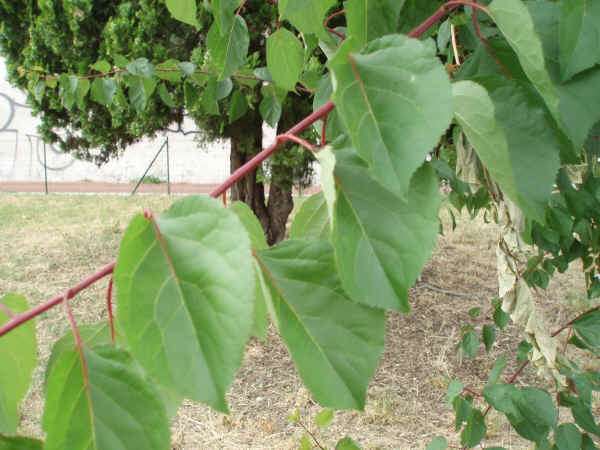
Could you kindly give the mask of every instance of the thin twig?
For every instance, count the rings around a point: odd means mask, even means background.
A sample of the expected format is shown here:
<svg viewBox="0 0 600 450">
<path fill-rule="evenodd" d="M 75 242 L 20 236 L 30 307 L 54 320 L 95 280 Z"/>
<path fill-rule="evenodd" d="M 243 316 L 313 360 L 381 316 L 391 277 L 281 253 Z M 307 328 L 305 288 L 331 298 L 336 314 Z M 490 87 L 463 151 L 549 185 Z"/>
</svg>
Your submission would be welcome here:
<svg viewBox="0 0 600 450">
<path fill-rule="evenodd" d="M 486 48 L 488 52 L 493 58 L 502 70 L 509 78 L 514 80 L 514 78 L 494 52 L 487 41 L 483 36 L 480 30 L 479 24 L 477 18 L 477 9 L 473 7 L 473 12 L 472 16 L 473 22 L 475 29 L 477 35 Z"/>
<path fill-rule="evenodd" d="M 238 16 L 243 8 L 246 4 L 248 0 L 244 0 L 243 2 L 237 10 L 235 14 L 235 16 Z"/>
<path fill-rule="evenodd" d="M 582 317 L 587 314 L 596 310 L 600 310 L 600 306 L 599 306 L 592 308 L 580 314 L 562 326 L 557 330 L 551 334 L 551 337 L 555 337 L 557 335 L 565 329 L 568 328 L 574 323 Z"/>
<path fill-rule="evenodd" d="M 83 351 L 83 346 L 81 337 L 73 315 L 70 306 L 70 299 L 74 295 L 70 288 L 64 296 L 64 302 L 65 310 L 75 338 L 76 343 L 76 347 L 80 356 L 82 365 L 83 377 L 84 385 L 86 389 L 86 393 L 89 397 L 90 393 L 89 391 L 88 378 L 87 367 L 85 357 Z"/>
<path fill-rule="evenodd" d="M 310 435 L 314 442 L 320 449 L 325 450 L 325 447 L 323 447 L 314 434 L 306 427 L 302 421 L 298 421 L 298 422 L 306 432 Z"/>
<path fill-rule="evenodd" d="M 37 316 L 64 301 L 64 295 L 60 295 L 37 306 L 24 313 L 18 315 L 12 320 L 0 327 L 0 337 L 27 321 Z M 113 262 L 105 266 L 89 277 L 70 289 L 71 297 L 90 286 L 97 281 L 113 272 L 116 262 Z"/>
</svg>

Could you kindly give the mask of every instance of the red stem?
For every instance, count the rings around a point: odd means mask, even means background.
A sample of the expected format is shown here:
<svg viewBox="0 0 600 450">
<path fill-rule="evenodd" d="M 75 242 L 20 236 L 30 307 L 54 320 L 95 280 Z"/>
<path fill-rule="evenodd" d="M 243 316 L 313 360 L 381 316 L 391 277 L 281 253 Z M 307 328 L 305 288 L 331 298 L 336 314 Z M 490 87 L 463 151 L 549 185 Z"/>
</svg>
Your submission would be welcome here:
<svg viewBox="0 0 600 450">
<path fill-rule="evenodd" d="M 484 45 L 489 53 L 493 58 L 502 70 L 509 78 L 514 80 L 514 78 L 494 52 L 487 41 L 482 34 L 480 30 L 479 24 L 477 18 L 477 9 L 473 7 L 473 13 L 472 17 L 475 30 L 480 40 Z"/>
<path fill-rule="evenodd" d="M 294 136 L 307 128 L 319 119 L 323 119 L 322 143 L 325 143 L 325 131 L 327 115 L 335 108 L 334 103 L 330 100 L 318 109 L 291 128 L 283 135 L 279 136 L 271 146 L 261 152 L 237 170 L 223 183 L 209 194 L 212 197 L 217 197 L 225 192 L 234 184 L 255 168 L 269 156 L 277 150 L 282 142 L 293 140 L 311 149 L 315 147 Z M 59 296 L 49 300 L 26 312 L 15 316 L 0 328 L 0 337 L 4 335 L 23 323 L 35 317 L 62 302 L 66 297 L 70 298 L 100 279 L 112 273 L 117 262 L 112 262 L 91 276 L 70 289 L 65 296 Z M 449 11 L 459 5 L 469 5 L 482 10 L 489 14 L 486 8 L 473 2 L 465 1 L 450 1 L 444 5 L 422 24 L 412 31 L 409 36 L 415 38 L 420 36 L 430 27 Z M 106 75 L 104 74 L 94 74 L 81 78 L 92 78 Z M 277 5 L 277 0 L 267 0 L 270 4 Z M 123 69 L 115 69 L 109 73 L 123 72 Z M 239 75 L 240 77 L 255 78 L 251 76 Z M 45 78 L 55 78 L 50 75 Z"/>
<path fill-rule="evenodd" d="M 339 15 L 344 13 L 346 11 L 343 9 L 341 10 L 336 12 L 330 15 L 325 21 L 323 25 L 326 26 L 327 26 L 330 21 L 330 20 Z"/>
<path fill-rule="evenodd" d="M 248 0 L 244 0 L 243 2 L 237 10 L 235 14 L 236 16 L 240 14 L 241 11 L 246 4 Z"/>
<path fill-rule="evenodd" d="M 83 351 L 82 341 L 70 307 L 70 299 L 73 295 L 70 288 L 64 296 L 63 295 L 65 309 L 75 338 L 76 343 L 76 347 L 80 356 L 82 364 L 83 377 L 87 395 L 89 396 L 88 380 L 87 367 Z"/>
<path fill-rule="evenodd" d="M 554 337 L 567 328 L 568 328 L 575 322 L 585 315 L 593 311 L 598 310 L 600 309 L 600 306 L 599 306 L 588 310 L 580 314 L 570 321 L 565 324 L 557 330 L 551 334 L 551 337 Z"/>
<path fill-rule="evenodd" d="M 477 3 L 472 1 L 467 1 L 459 0 L 457 1 L 450 1 L 441 6 L 435 13 L 424 22 L 408 34 L 409 37 L 414 38 L 418 38 L 434 24 L 440 20 L 443 16 L 456 7 L 462 5 L 471 6 L 476 9 L 479 9 L 490 15 L 489 11 L 483 6 Z"/>
<path fill-rule="evenodd" d="M 1 310 L 7 315 L 11 318 L 15 318 L 16 316 L 8 307 L 1 302 L 0 303 L 0 310 Z"/>
<path fill-rule="evenodd" d="M 329 27 L 327 27 L 327 30 L 331 33 L 339 37 L 343 40 L 347 39 L 346 38 L 346 35 L 335 30 Z"/>
<path fill-rule="evenodd" d="M 326 116 L 335 106 L 332 101 L 329 101 L 320 108 L 295 125 L 282 135 L 278 136 L 273 144 L 259 153 L 249 161 L 235 171 L 225 182 L 210 193 L 210 197 L 217 197 L 230 188 L 234 184 L 245 176 L 254 169 L 273 153 L 276 151 L 281 143 L 287 141 L 292 140 L 290 137 L 298 134 L 310 126 L 316 121 Z"/>
<path fill-rule="evenodd" d="M 24 313 L 16 315 L 16 317 L 2 326 L 0 329 L 0 336 L 2 336 L 18 326 L 44 312 L 60 303 L 64 300 L 65 295 L 60 295 L 37 306 Z M 116 262 L 112 262 L 101 269 L 94 274 L 68 290 L 67 294 L 72 297 L 102 278 L 112 273 Z"/>
<path fill-rule="evenodd" d="M 112 295 L 113 281 L 113 277 L 111 277 L 109 281 L 108 289 L 107 294 L 107 307 L 111 332 L 111 342 L 113 343 L 115 342 L 114 323 L 114 318 L 112 308 Z"/>
</svg>

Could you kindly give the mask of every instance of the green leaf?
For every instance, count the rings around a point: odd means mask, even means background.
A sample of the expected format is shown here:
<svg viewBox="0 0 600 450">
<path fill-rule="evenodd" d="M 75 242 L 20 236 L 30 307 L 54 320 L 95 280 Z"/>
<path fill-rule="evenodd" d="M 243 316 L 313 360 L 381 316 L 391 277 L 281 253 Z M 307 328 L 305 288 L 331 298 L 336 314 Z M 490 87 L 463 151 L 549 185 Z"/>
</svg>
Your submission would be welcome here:
<svg viewBox="0 0 600 450">
<path fill-rule="evenodd" d="M 508 361 L 502 355 L 495 361 L 489 376 L 488 385 L 493 385 L 497 383 Z"/>
<path fill-rule="evenodd" d="M 324 41 L 334 42 L 325 29 L 323 25 L 325 18 L 325 14 L 331 7 L 335 5 L 336 0 L 280 0 L 278 4 L 281 20 L 286 19 L 296 28 L 305 34 L 314 34 Z"/>
<path fill-rule="evenodd" d="M 498 78 L 486 78 L 485 82 L 490 92 L 480 85 L 469 81 L 458 82 L 453 85 L 455 113 L 457 119 L 481 159 L 501 188 L 521 209 L 527 216 L 543 223 L 545 218 L 545 208 L 550 196 L 560 162 L 560 141 L 551 118 L 534 93 L 524 86 L 511 81 Z"/>
<path fill-rule="evenodd" d="M 366 389 L 382 354 L 385 332 L 385 315 L 383 311 L 367 307 L 351 301 L 343 290 L 336 271 L 332 246 L 327 241 L 315 240 L 289 240 L 267 250 L 258 252 L 256 256 L 266 276 L 280 295 L 273 299 L 275 313 L 279 322 L 279 331 L 305 384 L 312 392 L 316 401 L 325 407 L 340 409 L 364 409 Z"/>
<path fill-rule="evenodd" d="M 233 87 L 233 83 L 229 77 L 225 79 L 217 82 L 216 89 L 216 101 L 221 100 L 227 97 L 232 91 Z"/>
<path fill-rule="evenodd" d="M 112 67 L 110 63 L 108 61 L 104 60 L 99 60 L 91 66 L 92 69 L 97 71 L 98 72 L 106 74 L 106 73 L 110 72 L 110 71 Z"/>
<path fill-rule="evenodd" d="M 153 378 L 163 385 L 191 399 L 204 402 L 221 411 L 227 411 L 224 395 L 240 363 L 253 320 L 254 282 L 249 239 L 236 215 L 213 199 L 199 196 L 190 196 L 176 202 L 154 221 L 139 215 L 132 221 L 124 236 L 115 270 L 115 279 L 118 295 L 118 316 L 134 356 Z"/>
<path fill-rule="evenodd" d="M 158 86 L 158 92 L 159 96 L 165 105 L 170 107 L 172 108 L 176 107 L 176 104 L 173 97 L 169 91 L 164 83 L 160 83 Z"/>
<path fill-rule="evenodd" d="M 106 320 L 95 324 L 78 326 L 79 333 L 82 341 L 87 347 L 93 347 L 99 345 L 111 343 L 111 338 L 110 325 Z M 47 384 L 49 376 L 57 362 L 64 353 L 76 349 L 76 342 L 71 329 L 53 344 L 50 357 L 47 364 L 45 374 L 45 384 Z"/>
<path fill-rule="evenodd" d="M 331 232 L 329 220 L 329 216 L 326 202 L 323 193 L 319 192 L 304 200 L 293 221 L 290 230 L 290 239 L 306 238 L 328 239 Z"/>
<path fill-rule="evenodd" d="M 231 211 L 237 215 L 249 236 L 251 244 L 251 248 L 254 250 L 263 250 L 269 247 L 266 241 L 263 229 L 255 215 L 245 202 L 237 201 L 231 204 L 230 207 Z"/>
<path fill-rule="evenodd" d="M 267 40 L 267 65 L 270 73 L 275 83 L 280 86 L 288 90 L 294 90 L 304 64 L 304 49 L 300 41 L 288 29 L 280 28 L 269 36 Z"/>
<path fill-rule="evenodd" d="M 331 72 L 328 72 L 322 76 L 318 84 L 313 101 L 313 112 L 318 109 L 331 99 L 333 91 L 331 76 Z M 345 127 L 336 109 L 331 110 L 327 117 L 326 138 L 326 142 L 332 142 L 341 135 L 346 133 Z M 316 131 L 320 136 L 322 132 L 323 121 L 319 120 L 313 125 Z"/>
<path fill-rule="evenodd" d="M 523 437 L 529 440 L 536 442 L 540 441 L 546 437 L 552 428 L 556 426 L 557 416 L 557 410 L 551 396 L 545 391 L 531 387 L 521 388 L 522 398 L 518 405 L 520 417 L 516 417 L 511 414 L 507 416 L 514 429 Z"/>
<path fill-rule="evenodd" d="M 529 359 L 529 353 L 533 347 L 530 343 L 525 340 L 522 340 L 519 344 L 517 351 L 517 362 L 520 364 L 524 363 L 525 361 Z"/>
<path fill-rule="evenodd" d="M 554 117 L 558 117 L 559 98 L 557 90 L 551 79 L 546 67 L 542 43 L 537 33 L 529 10 L 521 0 L 495 0 L 487 7 L 495 22 L 516 53 L 524 71 L 545 100 Z"/>
<path fill-rule="evenodd" d="M 259 111 L 262 118 L 265 122 L 267 122 L 271 127 L 275 128 L 281 116 L 282 110 L 282 105 L 277 96 L 273 95 L 269 96 L 264 96 L 259 106 Z"/>
<path fill-rule="evenodd" d="M 15 434 L 19 423 L 18 406 L 29 389 L 33 371 L 37 364 L 37 344 L 34 320 L 30 320 L 3 336 L 0 340 L 0 433 Z M 0 302 L 14 314 L 22 313 L 30 309 L 26 300 L 23 296 L 14 294 L 8 294 L 0 298 Z M 10 321 L 10 317 L 0 308 L 0 326 Z"/>
<path fill-rule="evenodd" d="M 595 445 L 593 440 L 588 434 L 583 435 L 581 450 L 597 450 L 597 448 Z"/>
<path fill-rule="evenodd" d="M 510 321 L 510 316 L 509 314 L 504 312 L 500 306 L 497 306 L 495 310 L 493 315 L 494 323 L 502 330 L 504 330 Z"/>
<path fill-rule="evenodd" d="M 173 82 L 180 82 L 183 76 L 180 64 L 192 64 L 190 63 L 181 63 L 174 59 L 170 59 L 156 66 L 155 71 L 156 76 L 161 79 Z M 192 72 L 193 75 L 193 69 Z"/>
<path fill-rule="evenodd" d="M 264 341 L 266 340 L 268 324 L 267 311 L 267 303 L 272 304 L 270 288 L 264 280 L 260 267 L 256 261 L 253 261 L 253 267 L 256 278 L 254 312 L 253 326 L 251 332 L 252 335 Z M 231 204 L 230 208 L 238 217 L 249 235 L 252 249 L 257 250 L 262 250 L 268 248 L 264 232 L 258 220 L 252 211 L 245 203 L 237 201 Z"/>
<path fill-rule="evenodd" d="M 248 110 L 248 102 L 244 93 L 240 90 L 236 90 L 232 96 L 230 103 L 229 116 L 229 123 L 233 122 L 244 116 Z"/>
<path fill-rule="evenodd" d="M 422 163 L 426 156 L 438 142 L 448 126 L 452 116 L 452 99 L 449 78 L 432 48 L 415 39 L 399 35 L 389 35 L 369 43 L 360 53 L 347 53 L 354 48 L 351 39 L 346 40 L 330 64 L 337 84 L 333 99 L 350 135 L 357 152 L 368 164 L 371 173 L 382 185 L 405 200 L 407 196 L 411 175 Z"/>
<path fill-rule="evenodd" d="M 70 111 L 73 107 L 75 103 L 76 99 L 76 95 L 79 82 L 78 77 L 74 75 L 70 75 L 62 74 L 60 77 L 60 83 L 61 85 L 60 94 L 63 106 Z"/>
<path fill-rule="evenodd" d="M 186 108 L 190 110 L 194 109 L 202 94 L 200 88 L 193 83 L 194 82 L 186 81 L 184 83 L 184 97 Z M 207 90 L 211 88 L 208 85 Z"/>
<path fill-rule="evenodd" d="M 93 82 L 91 88 L 91 98 L 96 102 L 102 104 L 106 106 L 110 105 L 112 101 L 117 90 L 117 84 L 114 78 L 96 78 Z"/>
<path fill-rule="evenodd" d="M 166 5 L 169 11 L 174 18 L 180 21 L 194 26 L 198 29 L 200 26 L 197 20 L 196 16 L 197 12 L 196 5 L 196 0 L 166 0 Z"/>
<path fill-rule="evenodd" d="M 293 414 L 288 415 L 286 421 L 289 423 L 297 423 L 300 419 L 300 415 L 299 410 L 297 407 L 295 411 Z"/>
<path fill-rule="evenodd" d="M 460 395 L 463 391 L 463 383 L 459 380 L 452 380 L 449 384 L 445 398 L 447 406 L 449 406 L 453 404 L 455 398 Z"/>
<path fill-rule="evenodd" d="M 592 412 L 591 405 L 586 403 L 583 399 L 577 397 L 577 401 L 571 406 L 572 415 L 577 425 L 578 425 L 583 429 L 600 437 L 600 427 L 596 421 L 597 419 Z"/>
<path fill-rule="evenodd" d="M 427 446 L 426 450 L 446 450 L 448 445 L 447 442 L 446 438 L 442 436 L 438 436 Z"/>
<path fill-rule="evenodd" d="M 312 442 L 310 437 L 306 434 L 304 435 L 303 435 L 301 439 L 301 443 L 300 450 L 312 450 L 313 448 Z"/>
<path fill-rule="evenodd" d="M 328 409 L 320 411 L 315 418 L 315 422 L 319 428 L 324 429 L 328 427 L 332 422 L 334 417 L 334 414 L 332 410 Z"/>
<path fill-rule="evenodd" d="M 130 102 L 137 112 L 140 113 L 146 109 L 148 97 L 144 86 L 143 79 L 139 77 L 135 77 L 128 81 L 128 88 L 129 98 Z"/>
<path fill-rule="evenodd" d="M 130 63 L 126 66 L 127 71 L 134 76 L 138 76 L 142 78 L 151 78 L 155 75 L 154 66 L 147 58 L 139 58 L 134 61 Z"/>
<path fill-rule="evenodd" d="M 580 450 L 582 447 L 582 436 L 577 427 L 571 423 L 567 423 L 559 426 L 555 432 L 555 443 L 558 450 Z"/>
<path fill-rule="evenodd" d="M 404 4 L 400 14 L 400 20 L 397 28 L 399 32 L 407 34 L 417 26 L 422 23 L 440 8 L 445 2 L 445 0 L 429 0 L 425 1 L 421 0 L 404 0 L 399 2 Z"/>
<path fill-rule="evenodd" d="M 572 326 L 581 338 L 589 345 L 593 347 L 600 347 L 600 310 L 596 309 L 584 315 L 575 321 Z"/>
<path fill-rule="evenodd" d="M 336 141 L 335 156 L 337 160 L 334 173 L 336 192 L 335 205 L 331 205 L 334 215 L 332 230 L 332 239 L 341 280 L 350 297 L 357 301 L 371 306 L 408 312 L 410 308 L 408 302 L 408 290 L 416 280 L 422 268 L 434 249 L 439 226 L 438 213 L 440 198 L 437 176 L 429 165 L 425 165 L 413 175 L 406 202 L 384 188 L 372 178 L 365 163 L 349 145 L 349 139 Z"/>
<path fill-rule="evenodd" d="M 479 307 L 476 307 L 469 309 L 468 314 L 471 318 L 477 318 L 481 312 L 481 308 Z"/>
<path fill-rule="evenodd" d="M 190 76 L 194 75 L 196 69 L 196 65 L 194 63 L 190 62 L 180 62 L 176 64 L 178 65 L 177 66 L 185 75 Z"/>
<path fill-rule="evenodd" d="M 336 445 L 335 450 L 361 450 L 361 446 L 356 442 L 349 437 L 347 436 L 342 439 L 339 440 Z"/>
<path fill-rule="evenodd" d="M 459 430 L 463 422 L 467 421 L 470 416 L 472 407 L 472 397 L 464 398 L 460 396 L 456 396 L 453 402 L 453 407 L 455 411 L 455 431 Z"/>
<path fill-rule="evenodd" d="M 265 281 L 263 274 L 258 264 L 255 260 L 253 263 L 253 267 L 256 279 L 253 323 L 251 331 L 251 335 L 265 342 L 267 338 L 267 332 L 269 324 L 269 320 L 267 315 L 268 307 L 267 305 L 271 306 L 272 304 L 271 286 Z"/>
<path fill-rule="evenodd" d="M 79 351 L 75 350 L 64 352 L 57 361 L 48 379 L 43 424 L 46 435 L 45 450 L 58 450 L 80 448 L 133 449 L 131 448 L 160 449 L 168 448 L 170 441 L 169 425 L 164 406 L 157 392 L 132 368 L 133 360 L 129 354 L 113 346 L 106 345 L 97 347 L 80 349 L 85 360 L 85 371 L 82 364 L 82 357 Z"/>
<path fill-rule="evenodd" d="M 219 115 L 219 107 L 217 101 L 217 77 L 213 75 L 209 79 L 205 88 L 202 92 L 200 99 L 202 107 L 207 114 L 215 115 Z M 187 105 L 187 98 L 186 103 Z"/>
<path fill-rule="evenodd" d="M 223 80 L 229 77 L 240 67 L 244 64 L 248 52 L 249 42 L 249 37 L 247 25 L 243 18 L 237 14 L 223 37 L 219 32 L 218 28 L 215 23 L 210 28 L 207 38 L 207 45 L 215 65 L 219 73 L 219 81 Z"/>
<path fill-rule="evenodd" d="M 495 328 L 489 325 L 484 325 L 483 329 L 482 330 L 482 338 L 486 348 L 486 350 L 488 353 L 491 349 L 495 340 Z"/>
<path fill-rule="evenodd" d="M 523 400 L 523 396 L 521 391 L 511 384 L 503 383 L 501 384 L 494 384 L 486 386 L 483 391 L 483 396 L 490 405 L 500 412 L 511 415 L 517 421 L 521 418 L 521 414 L 519 410 L 519 406 Z"/>
<path fill-rule="evenodd" d="M 475 447 L 485 436 L 487 429 L 484 418 L 481 411 L 478 409 L 473 408 L 466 425 L 461 434 L 461 444 L 465 445 L 469 448 Z"/>
<path fill-rule="evenodd" d="M 438 30 L 436 42 L 437 43 L 438 51 L 443 52 L 447 48 L 449 43 L 451 39 L 451 23 L 450 19 L 446 19 L 440 26 Z"/>
<path fill-rule="evenodd" d="M 21 437 L 7 437 L 0 434 L 0 450 L 43 450 L 44 442 L 36 439 Z"/>
<path fill-rule="evenodd" d="M 230 29 L 234 20 L 234 14 L 236 9 L 242 4 L 242 0 L 212 0 L 211 4 L 213 15 L 215 19 L 214 21 L 221 35 L 225 36 Z"/>
<path fill-rule="evenodd" d="M 83 78 L 79 80 L 76 92 L 76 100 L 78 105 L 81 110 L 85 109 L 85 98 L 88 93 L 90 89 L 90 80 Z"/>
<path fill-rule="evenodd" d="M 400 10 L 404 7 L 405 0 L 349 0 L 344 2 L 344 7 L 347 25 L 347 32 L 348 36 L 352 36 L 361 47 L 373 40 L 387 34 L 391 34 L 396 32 Z"/>
<path fill-rule="evenodd" d="M 458 348 L 463 350 L 466 355 L 471 359 L 474 359 L 480 343 L 479 338 L 474 332 L 467 332 L 463 337 L 460 343 Z"/>
<path fill-rule="evenodd" d="M 600 46 L 600 3 L 594 1 L 578 0 L 562 2 L 560 25 L 560 44 L 559 49 L 561 81 L 565 82 L 576 74 L 600 63 L 600 55 L 597 50 Z"/>
</svg>

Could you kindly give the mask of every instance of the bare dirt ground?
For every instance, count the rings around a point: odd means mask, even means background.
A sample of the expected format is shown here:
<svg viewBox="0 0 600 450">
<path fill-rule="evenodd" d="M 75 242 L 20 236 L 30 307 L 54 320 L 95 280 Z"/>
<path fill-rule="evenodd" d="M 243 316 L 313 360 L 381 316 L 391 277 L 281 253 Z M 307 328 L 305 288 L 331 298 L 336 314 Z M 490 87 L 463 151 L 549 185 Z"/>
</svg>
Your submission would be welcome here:
<svg viewBox="0 0 600 450">
<path fill-rule="evenodd" d="M 516 348 L 521 338 L 514 325 L 497 334 L 497 341 L 489 355 L 481 347 L 474 361 L 457 358 L 455 347 L 459 341 L 461 325 L 470 324 L 479 329 L 491 321 L 489 305 L 497 290 L 495 257 L 496 227 L 479 219 L 471 221 L 464 216 L 459 218 L 457 231 L 449 230 L 446 212 L 441 213 L 446 232 L 439 236 L 437 248 L 410 296 L 411 314 L 388 313 L 387 339 L 383 357 L 369 388 L 365 412 L 348 411 L 336 412 L 333 424 L 325 431 L 316 430 L 313 417 L 323 409 L 314 403 L 309 392 L 304 388 L 281 340 L 272 328 L 265 343 L 253 339 L 249 342 L 243 364 L 228 394 L 229 415 L 218 414 L 205 406 L 188 401 L 183 403 L 172 423 L 172 449 L 298 449 L 305 431 L 299 425 L 287 423 L 286 417 L 298 408 L 303 422 L 328 449 L 340 438 L 348 434 L 365 449 L 423 449 L 437 435 L 445 435 L 452 446 L 459 447 L 460 436 L 454 432 L 454 414 L 444 403 L 448 382 L 457 378 L 474 391 L 479 391 L 485 386 L 492 363 L 501 353 L 510 361 L 504 375 L 507 379 L 516 368 Z M 14 292 L 26 295 L 32 306 L 60 293 L 116 257 L 120 239 L 130 218 L 144 208 L 163 209 L 172 201 L 166 196 L 49 196 L 0 194 L 0 294 Z M 69 328 L 62 308 L 56 308 L 37 319 L 40 365 L 34 375 L 34 386 L 22 406 L 22 434 L 42 437 L 41 418 L 43 407 L 43 369 L 53 342 Z M 553 278 L 547 290 L 538 294 L 539 305 L 546 311 L 548 329 L 554 329 L 590 305 L 585 301 L 580 267 L 575 266 L 567 273 Z M 106 320 L 105 296 L 107 279 L 73 299 L 73 307 L 78 324 Z M 508 449 L 533 448 L 512 431 L 504 417 L 492 412 L 489 417 L 485 447 L 502 446 Z M 529 366 L 515 383 L 548 386 Z M 475 320 L 466 313 L 476 305 L 482 307 L 482 315 Z M 571 421 L 569 412 L 561 411 L 560 421 Z M 432 290 L 432 285 L 454 294 Z M 598 361 L 584 361 L 585 365 L 598 364 Z M 595 412 L 600 416 L 597 400 Z"/>
</svg>

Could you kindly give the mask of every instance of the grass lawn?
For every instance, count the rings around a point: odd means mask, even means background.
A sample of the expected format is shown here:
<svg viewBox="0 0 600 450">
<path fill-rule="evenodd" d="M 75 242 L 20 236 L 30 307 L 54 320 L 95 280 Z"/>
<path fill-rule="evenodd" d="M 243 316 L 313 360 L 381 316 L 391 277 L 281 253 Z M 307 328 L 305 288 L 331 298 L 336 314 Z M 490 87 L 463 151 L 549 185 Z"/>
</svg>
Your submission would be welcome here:
<svg viewBox="0 0 600 450">
<path fill-rule="evenodd" d="M 455 445 L 459 445 L 460 436 L 453 432 L 454 414 L 445 404 L 444 398 L 449 381 L 459 377 L 465 385 L 476 391 L 484 387 L 492 365 L 497 355 L 504 354 L 509 362 L 505 375 L 516 369 L 516 347 L 521 339 L 513 324 L 497 334 L 497 341 L 488 357 L 481 347 L 475 360 L 458 359 L 454 349 L 459 340 L 461 326 L 468 323 L 479 329 L 490 320 L 489 302 L 497 293 L 495 247 L 496 225 L 459 217 L 457 231 L 450 231 L 447 218 L 441 213 L 447 230 L 439 236 L 436 252 L 422 273 L 423 282 L 411 289 L 412 312 L 408 314 L 389 313 L 386 345 L 381 363 L 370 386 L 365 412 L 337 412 L 331 428 L 317 434 L 325 446 L 332 448 L 338 438 L 349 435 L 366 449 L 421 449 L 437 435 L 444 434 Z M 147 207 L 158 213 L 174 200 L 166 196 L 81 196 L 0 194 L 0 294 L 19 293 L 26 296 L 31 305 L 36 305 L 63 292 L 117 257 L 120 240 L 129 220 Z M 298 408 L 305 424 L 314 430 L 314 417 L 321 409 L 303 386 L 282 342 L 271 327 L 267 343 L 250 340 L 243 364 L 228 395 L 231 414 L 227 416 L 185 400 L 172 424 L 172 447 L 176 449 L 215 449 L 228 448 L 277 449 L 297 448 L 304 432 L 300 426 L 288 423 L 285 418 Z M 34 386 L 23 403 L 21 433 L 34 436 L 43 436 L 40 424 L 43 404 L 43 370 L 54 341 L 69 329 L 63 307 L 57 307 L 37 319 L 40 365 L 34 375 Z M 568 273 L 553 278 L 547 290 L 538 294 L 539 305 L 546 311 L 549 328 L 554 329 L 587 307 L 580 270 L 575 264 Z M 107 319 L 105 298 L 108 279 L 104 279 L 72 300 L 76 321 L 82 324 Z M 505 418 L 491 412 L 486 446 L 501 446 L 512 449 L 531 448 L 510 429 Z M 533 368 L 528 367 L 517 382 L 546 386 L 544 380 L 537 378 Z M 469 318 L 467 311 L 481 305 L 483 313 L 478 319 Z M 457 296 L 430 289 L 430 285 L 467 295 Z M 570 421 L 570 413 L 561 411 L 561 420 Z"/>
</svg>

